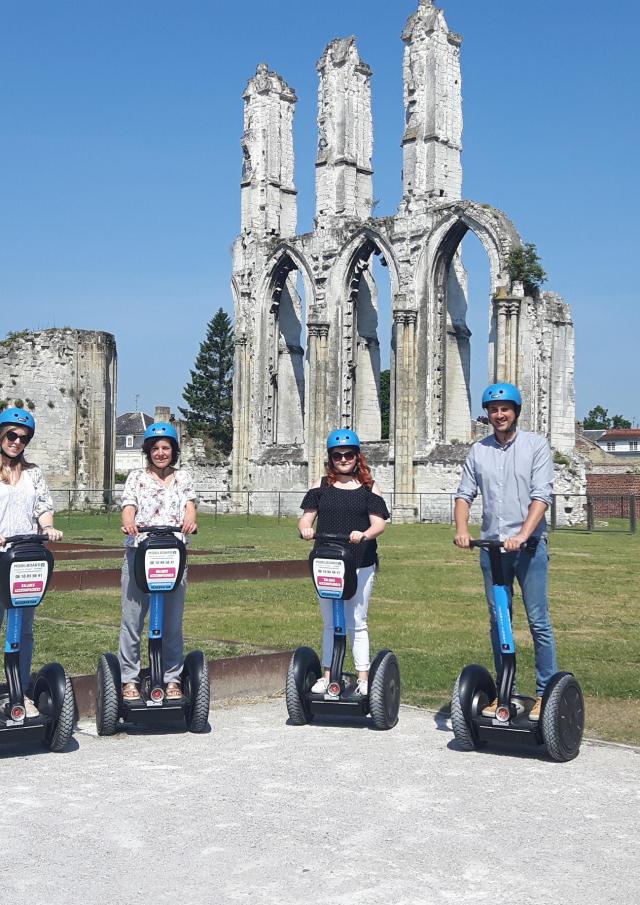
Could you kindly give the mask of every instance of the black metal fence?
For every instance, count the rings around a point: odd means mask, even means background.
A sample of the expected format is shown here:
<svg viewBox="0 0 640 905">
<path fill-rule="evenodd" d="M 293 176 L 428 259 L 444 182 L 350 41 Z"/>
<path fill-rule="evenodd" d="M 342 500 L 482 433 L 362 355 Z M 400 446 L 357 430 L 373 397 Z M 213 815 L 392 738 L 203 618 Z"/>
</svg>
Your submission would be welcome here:
<svg viewBox="0 0 640 905">
<path fill-rule="evenodd" d="M 637 533 L 637 516 L 640 511 L 640 497 L 631 495 L 555 494 L 548 517 L 551 530 L 613 531 Z M 249 521 L 253 518 L 263 517 L 292 518 L 300 515 L 300 503 L 305 491 L 279 490 L 258 490 L 234 492 L 195 486 L 201 510 L 212 513 L 215 518 L 230 515 L 244 517 Z M 390 492 L 385 497 L 394 522 L 454 524 L 454 493 L 439 492 L 403 494 Z M 59 519 L 65 511 L 69 519 L 75 511 L 101 512 L 116 517 L 120 510 L 121 489 L 70 489 L 51 491 Z M 481 499 L 472 504 L 471 523 L 478 524 L 481 519 Z"/>
</svg>

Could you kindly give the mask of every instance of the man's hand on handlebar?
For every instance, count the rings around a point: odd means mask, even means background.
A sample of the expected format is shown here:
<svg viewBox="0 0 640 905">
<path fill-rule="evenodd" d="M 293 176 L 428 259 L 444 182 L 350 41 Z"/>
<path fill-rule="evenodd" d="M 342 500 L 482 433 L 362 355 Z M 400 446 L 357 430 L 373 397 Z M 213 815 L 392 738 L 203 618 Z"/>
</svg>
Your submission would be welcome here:
<svg viewBox="0 0 640 905">
<path fill-rule="evenodd" d="M 519 533 L 511 537 L 507 538 L 503 541 L 503 546 L 504 550 L 509 552 L 518 551 L 527 545 L 528 537 L 521 533 Z"/>
<path fill-rule="evenodd" d="M 63 532 L 57 529 L 52 526 L 45 526 L 41 528 L 41 529 L 44 534 L 46 534 L 50 541 L 60 541 L 63 536 Z"/>
<path fill-rule="evenodd" d="M 472 538 L 468 532 L 463 531 L 456 533 L 453 543 L 458 547 L 464 549 L 469 549 Z"/>
<path fill-rule="evenodd" d="M 305 540 L 310 541 L 315 538 L 315 532 L 314 528 L 310 527 L 305 527 L 300 529 L 300 537 Z"/>
</svg>

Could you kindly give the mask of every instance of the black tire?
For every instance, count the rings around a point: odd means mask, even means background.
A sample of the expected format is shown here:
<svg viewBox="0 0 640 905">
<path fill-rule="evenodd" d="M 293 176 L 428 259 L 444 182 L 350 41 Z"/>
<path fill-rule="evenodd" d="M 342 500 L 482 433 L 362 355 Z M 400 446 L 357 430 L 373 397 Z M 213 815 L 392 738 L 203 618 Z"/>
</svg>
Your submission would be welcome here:
<svg viewBox="0 0 640 905">
<path fill-rule="evenodd" d="M 49 723 L 45 737 L 42 742 L 43 746 L 53 752 L 62 752 L 67 746 L 72 736 L 75 714 L 75 701 L 73 689 L 70 678 L 65 675 L 65 688 L 63 701 L 56 718 Z"/>
<path fill-rule="evenodd" d="M 461 701 L 459 688 L 460 684 L 460 676 L 458 676 L 453 688 L 451 704 L 451 722 L 454 735 L 459 744 L 462 749 L 467 751 L 474 750 L 479 747 L 478 743 L 471 726 L 466 719 Z"/>
<path fill-rule="evenodd" d="M 98 664 L 96 688 L 96 727 L 99 736 L 111 736 L 116 732 L 119 720 L 120 710 L 121 680 L 120 664 L 116 656 L 110 653 L 102 654 Z"/>
<path fill-rule="evenodd" d="M 369 709 L 374 726 L 378 729 L 385 730 L 393 728 L 398 721 L 401 688 L 399 667 L 397 659 L 393 652 L 387 651 L 377 667 L 369 689 Z"/>
<path fill-rule="evenodd" d="M 541 718 L 541 731 L 549 755 L 554 761 L 565 762 L 573 759 L 578 755 L 584 729 L 585 715 L 584 699 L 580 685 L 572 674 L 564 674 L 555 683 L 543 703 Z"/>
<path fill-rule="evenodd" d="M 187 701 L 185 717 L 188 730 L 193 733 L 201 733 L 207 730 L 208 724 L 210 704 L 210 685 L 207 662 L 204 654 L 200 651 L 192 651 L 186 657 L 182 674 L 183 694 Z"/>
<path fill-rule="evenodd" d="M 288 668 L 285 692 L 287 709 L 290 721 L 295 725 L 303 725 L 313 721 L 313 717 L 308 702 L 308 694 L 322 672 L 319 660 L 314 650 L 307 647 L 301 647 L 294 652 Z"/>
</svg>

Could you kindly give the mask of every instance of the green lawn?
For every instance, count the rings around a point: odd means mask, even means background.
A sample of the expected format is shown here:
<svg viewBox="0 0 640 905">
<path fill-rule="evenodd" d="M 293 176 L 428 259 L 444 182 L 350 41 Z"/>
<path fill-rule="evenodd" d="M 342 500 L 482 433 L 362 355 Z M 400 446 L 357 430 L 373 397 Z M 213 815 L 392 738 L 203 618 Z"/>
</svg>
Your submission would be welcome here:
<svg viewBox="0 0 640 905">
<path fill-rule="evenodd" d="M 490 661 L 486 611 L 477 554 L 460 551 L 452 546 L 452 527 L 437 525 L 389 526 L 380 544 L 381 567 L 370 610 L 372 649 L 391 646 L 400 659 L 404 701 L 436 708 L 447 705 L 454 678 L 465 663 Z M 561 667 L 576 672 L 587 698 L 587 732 L 593 736 L 640 744 L 640 646 L 638 592 L 640 537 L 623 533 L 559 531 L 551 536 L 551 605 Z M 203 648 L 210 657 L 319 644 L 321 623 L 310 580 L 192 583 L 188 591 L 185 630 L 189 645 Z M 119 592 L 114 591 L 51 592 L 38 614 L 35 664 L 57 657 L 73 672 L 92 672 L 101 651 L 116 648 L 119 622 Z M 309 546 L 297 538 L 294 520 L 224 516 L 202 516 L 194 547 L 217 551 L 203 561 L 286 559 L 306 557 Z M 59 521 L 67 540 L 82 538 L 107 545 L 121 540 L 117 517 L 76 515 Z M 521 691 L 534 690 L 532 644 L 519 598 L 514 613 Z M 74 564 L 81 568 L 107 565 L 93 561 Z"/>
</svg>

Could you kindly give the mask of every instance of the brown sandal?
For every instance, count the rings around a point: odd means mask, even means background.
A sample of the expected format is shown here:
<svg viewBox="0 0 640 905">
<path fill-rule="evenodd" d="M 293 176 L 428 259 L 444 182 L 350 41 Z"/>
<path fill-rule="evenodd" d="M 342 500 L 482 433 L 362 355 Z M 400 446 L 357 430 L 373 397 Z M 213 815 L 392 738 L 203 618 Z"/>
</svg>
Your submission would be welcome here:
<svg viewBox="0 0 640 905">
<path fill-rule="evenodd" d="M 182 697 L 182 691 L 180 683 L 175 681 L 173 682 L 168 682 L 166 686 L 165 694 L 167 699 L 177 699 Z"/>
<path fill-rule="evenodd" d="M 133 681 L 122 684 L 122 696 L 124 700 L 140 700 L 140 694 L 138 688 L 137 683 Z"/>
</svg>

